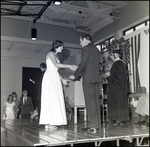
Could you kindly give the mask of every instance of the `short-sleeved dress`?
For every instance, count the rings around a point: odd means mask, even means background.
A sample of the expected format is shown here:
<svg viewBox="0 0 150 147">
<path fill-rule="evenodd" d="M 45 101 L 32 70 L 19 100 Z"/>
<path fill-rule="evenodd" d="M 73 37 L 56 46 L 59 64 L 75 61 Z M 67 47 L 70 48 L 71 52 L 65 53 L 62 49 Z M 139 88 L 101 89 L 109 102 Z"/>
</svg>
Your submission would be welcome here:
<svg viewBox="0 0 150 147">
<path fill-rule="evenodd" d="M 60 75 L 59 77 L 58 69 L 53 63 L 48 55 L 47 54 L 46 60 L 47 68 L 44 74 L 42 81 L 41 99 L 41 110 L 40 115 L 39 124 L 44 125 L 48 124 L 53 125 L 58 125 L 56 126 L 62 125 L 66 125 L 67 123 L 66 113 L 65 106 L 64 97 L 63 93 L 62 84 L 60 80 Z M 56 60 L 59 62 L 59 61 L 57 58 Z"/>
<path fill-rule="evenodd" d="M 13 108 L 14 108 L 15 104 L 15 102 L 10 103 L 6 102 L 4 103 L 5 107 L 6 118 L 4 114 L 3 119 L 15 119 L 15 116 Z"/>
</svg>

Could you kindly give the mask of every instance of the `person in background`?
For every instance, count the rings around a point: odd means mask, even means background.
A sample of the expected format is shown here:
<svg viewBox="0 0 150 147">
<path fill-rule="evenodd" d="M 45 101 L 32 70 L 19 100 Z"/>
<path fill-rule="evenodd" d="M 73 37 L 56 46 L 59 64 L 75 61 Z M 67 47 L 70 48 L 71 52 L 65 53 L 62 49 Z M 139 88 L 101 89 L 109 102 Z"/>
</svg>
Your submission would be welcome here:
<svg viewBox="0 0 150 147">
<path fill-rule="evenodd" d="M 76 71 L 76 67 L 75 65 L 61 64 L 58 58 L 57 54 L 62 52 L 63 48 L 63 42 L 59 40 L 53 41 L 52 48 L 48 54 L 47 53 L 46 60 L 47 68 L 44 74 L 42 82 L 41 101 L 41 112 L 39 122 L 40 125 L 45 125 L 45 129 L 49 129 L 53 130 L 57 129 L 57 126 L 65 125 L 67 124 L 67 120 L 65 106 L 64 97 L 63 93 L 62 82 L 64 85 L 68 85 L 68 80 L 64 79 L 59 75 L 58 70 L 60 68 L 68 68 L 74 71 L 75 69 Z"/>
<path fill-rule="evenodd" d="M 144 126 L 149 127 L 149 94 L 147 94 L 146 100 L 144 113 L 146 118 L 146 121 L 142 126 L 146 127 Z"/>
<path fill-rule="evenodd" d="M 37 98 L 38 102 L 36 103 L 38 103 L 37 108 L 38 106 L 38 114 L 40 114 L 41 106 L 41 87 L 43 76 L 46 70 L 46 63 L 41 63 L 40 66 L 41 74 L 38 80 L 36 81 L 34 81 L 31 79 L 28 80 L 30 81 L 37 86 Z"/>
<path fill-rule="evenodd" d="M 14 103 L 13 98 L 11 94 L 10 94 L 7 99 L 7 100 L 4 104 L 4 114 L 3 119 L 13 119 L 11 120 L 15 119 L 15 109 L 14 111 L 15 101 Z"/>
<path fill-rule="evenodd" d="M 30 119 L 38 120 L 39 116 L 38 109 L 38 107 L 36 107 L 33 113 L 30 117 Z"/>
<path fill-rule="evenodd" d="M 18 119 L 19 117 L 20 111 L 20 107 L 19 109 L 20 105 L 20 101 L 17 97 L 17 96 L 16 92 L 12 92 L 13 101 L 15 102 L 14 110 L 15 112 L 15 118 Z"/>
<path fill-rule="evenodd" d="M 80 37 L 80 45 L 81 45 L 83 49 L 82 48 L 81 62 L 78 67 L 74 74 L 70 76 L 70 79 L 75 80 L 80 80 L 82 76 L 83 77 L 83 81 L 82 82 L 84 95 L 86 108 L 87 112 L 87 128 L 83 128 L 83 130 L 87 130 L 92 133 L 96 133 L 96 130 L 101 128 L 101 118 L 100 107 L 99 92 L 99 88 L 101 81 L 101 79 L 99 69 L 100 57 L 100 53 L 96 46 L 92 43 L 92 38 L 89 34 L 85 34 Z"/>
<path fill-rule="evenodd" d="M 20 103 L 21 115 L 21 119 L 30 119 L 30 117 L 33 113 L 34 108 L 32 100 L 32 98 L 28 96 L 28 91 L 27 90 L 23 90 L 22 95 L 22 97 L 20 97 Z"/>
<path fill-rule="evenodd" d="M 138 98 L 138 103 L 136 108 L 135 111 L 139 116 L 139 118 L 138 122 L 135 123 L 135 125 L 148 126 L 149 126 L 149 94 L 145 93 L 141 93 L 141 94 Z"/>
<path fill-rule="evenodd" d="M 111 123 L 117 125 L 123 125 L 124 120 L 125 121 L 129 121 L 129 107 L 127 93 L 127 80 L 125 63 L 121 60 L 120 55 L 121 57 L 121 53 L 120 49 L 115 49 L 117 50 L 113 50 L 110 54 L 109 58 L 111 58 L 113 62 L 110 72 L 106 72 L 105 75 L 106 77 L 110 77 L 108 79 L 108 94 L 107 98 L 108 110 L 108 118 L 110 122 Z"/>
</svg>

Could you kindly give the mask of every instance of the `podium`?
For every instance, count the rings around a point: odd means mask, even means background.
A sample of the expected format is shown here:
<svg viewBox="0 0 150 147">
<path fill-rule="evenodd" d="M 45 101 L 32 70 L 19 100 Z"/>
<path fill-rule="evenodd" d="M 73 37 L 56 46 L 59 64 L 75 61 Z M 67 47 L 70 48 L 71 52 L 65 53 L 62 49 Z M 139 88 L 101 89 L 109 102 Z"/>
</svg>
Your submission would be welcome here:
<svg viewBox="0 0 150 147">
<path fill-rule="evenodd" d="M 82 85 L 82 79 L 79 81 L 74 81 L 76 82 L 71 81 L 69 84 L 69 87 L 67 87 L 63 86 L 65 97 L 68 97 L 70 101 L 71 105 L 74 110 L 74 124 L 77 124 L 77 109 L 79 108 L 83 108 L 84 110 L 84 121 L 86 121 L 86 110 L 84 97 Z M 81 60 L 81 55 L 77 54 L 76 55 L 68 57 L 69 58 L 62 63 L 66 64 L 76 65 L 78 66 Z M 58 71 L 60 75 L 64 78 L 69 78 L 69 76 L 74 74 L 74 71 L 72 71 L 69 69 L 59 69 Z"/>
<path fill-rule="evenodd" d="M 81 81 L 77 81 L 75 82 L 71 81 L 69 84 L 69 87 L 65 87 L 64 85 L 63 89 L 64 87 L 64 91 L 65 97 L 68 97 L 70 101 L 71 107 L 73 108 L 74 112 L 74 124 L 77 124 L 77 114 L 78 110 L 76 109 L 81 108 L 84 110 L 84 121 L 86 121 L 86 109 L 85 104 L 83 91 L 82 84 L 82 79 Z"/>
</svg>

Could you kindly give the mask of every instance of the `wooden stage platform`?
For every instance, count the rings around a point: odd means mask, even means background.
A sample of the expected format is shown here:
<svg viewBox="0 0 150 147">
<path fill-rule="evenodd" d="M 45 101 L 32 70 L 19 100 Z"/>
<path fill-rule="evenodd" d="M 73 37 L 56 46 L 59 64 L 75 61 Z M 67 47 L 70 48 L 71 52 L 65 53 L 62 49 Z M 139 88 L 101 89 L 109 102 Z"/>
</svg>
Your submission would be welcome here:
<svg viewBox="0 0 150 147">
<path fill-rule="evenodd" d="M 117 126 L 111 125 L 108 123 L 102 125 L 104 125 L 100 130 L 100 131 L 94 134 L 93 133 L 89 133 L 81 129 L 86 126 L 86 122 L 82 121 L 78 121 L 78 122 L 75 126 L 74 121 L 69 122 L 68 125 L 58 127 L 58 129 L 53 131 L 47 130 L 45 130 L 44 126 L 38 125 L 38 121 L 28 120 L 23 120 L 19 119 L 17 120 L 1 120 L 1 146 L 76 146 L 81 144 L 84 146 L 85 143 L 93 143 L 93 146 L 100 146 L 105 142 L 114 141 L 116 144 L 116 146 L 120 146 L 120 142 L 123 140 L 132 143 L 133 140 L 135 140 L 135 145 L 138 146 L 142 146 L 143 139 L 148 138 L 149 138 L 149 127 L 144 128 L 140 126 L 134 126 L 133 121 L 127 122 L 126 122 L 124 126 Z"/>
</svg>

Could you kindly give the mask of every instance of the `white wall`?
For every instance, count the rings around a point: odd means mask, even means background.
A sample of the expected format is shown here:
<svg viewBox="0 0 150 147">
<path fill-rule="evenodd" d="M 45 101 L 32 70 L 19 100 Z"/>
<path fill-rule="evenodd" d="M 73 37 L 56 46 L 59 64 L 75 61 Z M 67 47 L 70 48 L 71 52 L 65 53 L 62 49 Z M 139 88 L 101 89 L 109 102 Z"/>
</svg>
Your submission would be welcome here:
<svg viewBox="0 0 150 147">
<path fill-rule="evenodd" d="M 1 105 L 3 105 L 3 104 L 7 99 L 8 95 L 12 93 L 14 91 L 18 92 L 16 91 L 18 91 L 17 81 L 18 71 L 17 73 L 18 69 L 18 62 L 17 58 L 11 57 L 1 57 Z M 3 112 L 1 111 L 2 113 L 0 114 L 3 114 Z M 6 86 L 7 88 L 7 89 L 5 88 Z M 3 108 L 2 106 L 1 108 Z"/>
<path fill-rule="evenodd" d="M 39 54 L 32 52 L 25 52 L 12 50 L 10 51 L 1 49 L 1 119 L 3 115 L 3 104 L 7 99 L 8 95 L 12 93 L 12 92 L 16 92 L 18 95 L 18 97 L 20 97 L 22 92 L 22 67 L 34 67 L 39 68 L 39 66 L 41 62 L 45 62 L 45 54 Z"/>
<path fill-rule="evenodd" d="M 59 39 L 57 40 L 61 40 L 65 43 L 70 43 L 79 44 L 79 38 L 81 33 L 78 32 L 71 28 L 64 27 L 58 26 L 42 23 L 37 22 L 36 24 L 37 32 L 37 40 L 49 41 L 53 41 Z M 32 25 L 31 21 L 25 20 L 17 19 L 17 17 L 14 19 L 7 17 L 1 17 L 1 35 L 4 36 L 18 37 L 19 38 L 30 39 L 31 37 L 31 31 Z"/>
</svg>

